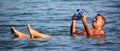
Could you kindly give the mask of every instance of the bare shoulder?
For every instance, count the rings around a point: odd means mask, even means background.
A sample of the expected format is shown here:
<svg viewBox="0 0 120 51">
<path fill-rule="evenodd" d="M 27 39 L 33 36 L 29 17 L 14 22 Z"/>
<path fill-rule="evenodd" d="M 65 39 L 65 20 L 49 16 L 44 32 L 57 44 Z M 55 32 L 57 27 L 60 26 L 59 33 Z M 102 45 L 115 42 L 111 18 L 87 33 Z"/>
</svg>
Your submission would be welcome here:
<svg viewBox="0 0 120 51">
<path fill-rule="evenodd" d="M 92 33 L 94 33 L 93 38 L 96 39 L 104 39 L 105 37 L 104 31 L 103 30 L 99 30 L 99 31 L 96 30 Z"/>
</svg>

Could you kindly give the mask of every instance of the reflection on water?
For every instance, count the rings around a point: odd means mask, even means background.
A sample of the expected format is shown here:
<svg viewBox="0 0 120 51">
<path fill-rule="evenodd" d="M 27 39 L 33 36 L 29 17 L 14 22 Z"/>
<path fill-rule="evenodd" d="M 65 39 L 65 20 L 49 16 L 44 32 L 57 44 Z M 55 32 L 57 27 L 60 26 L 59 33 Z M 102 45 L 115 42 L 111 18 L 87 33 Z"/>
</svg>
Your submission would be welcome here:
<svg viewBox="0 0 120 51">
<path fill-rule="evenodd" d="M 48 1 L 44 0 L 1 0 L 0 3 L 0 47 L 1 51 L 38 51 L 42 50 L 40 51 L 105 51 L 103 50 L 110 51 L 119 51 L 120 43 L 120 23 L 119 19 L 120 13 L 119 9 L 120 9 L 119 5 L 120 5 L 119 0 L 109 0 L 104 1 L 100 0 L 101 1 L 95 0 L 80 0 L 82 1 L 76 0 L 46 0 Z M 69 30 L 71 21 L 71 17 L 74 12 L 77 8 L 84 8 L 86 9 L 85 14 L 87 17 L 88 22 L 91 27 L 91 24 L 92 20 L 97 13 L 99 13 L 103 15 L 106 19 L 107 22 L 104 28 L 104 30 L 106 34 L 106 38 L 102 40 L 95 40 L 91 38 L 92 39 L 85 39 L 86 36 L 84 35 L 77 36 L 77 37 L 73 39 L 69 37 L 70 32 Z M 31 24 L 31 28 L 32 27 L 42 33 L 46 33 L 47 34 L 52 35 L 52 38 L 40 39 L 28 39 L 30 38 L 15 39 L 11 38 L 13 37 L 11 33 L 10 32 L 10 26 L 14 26 L 16 29 L 26 33 L 28 33 L 27 28 L 27 24 Z M 79 31 L 79 29 L 83 29 L 83 26 L 81 22 L 79 21 L 78 20 L 76 27 Z"/>
</svg>

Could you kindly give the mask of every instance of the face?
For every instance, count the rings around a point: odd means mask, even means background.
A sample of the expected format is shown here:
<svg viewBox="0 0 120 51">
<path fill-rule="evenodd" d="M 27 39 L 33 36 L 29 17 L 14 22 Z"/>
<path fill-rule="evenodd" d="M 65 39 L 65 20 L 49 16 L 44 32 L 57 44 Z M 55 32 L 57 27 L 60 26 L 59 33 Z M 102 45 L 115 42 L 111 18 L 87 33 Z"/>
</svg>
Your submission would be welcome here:
<svg viewBox="0 0 120 51">
<path fill-rule="evenodd" d="M 93 27 L 96 28 L 102 28 L 103 22 L 105 21 L 102 20 L 102 16 L 97 15 L 94 19 L 92 23 Z"/>
</svg>

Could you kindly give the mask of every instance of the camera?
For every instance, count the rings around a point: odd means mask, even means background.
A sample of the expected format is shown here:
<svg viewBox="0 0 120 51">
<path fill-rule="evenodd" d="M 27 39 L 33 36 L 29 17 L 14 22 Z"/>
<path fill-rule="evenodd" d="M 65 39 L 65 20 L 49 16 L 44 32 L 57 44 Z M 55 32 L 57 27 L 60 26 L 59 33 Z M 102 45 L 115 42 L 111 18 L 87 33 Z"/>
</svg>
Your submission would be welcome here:
<svg viewBox="0 0 120 51">
<path fill-rule="evenodd" d="M 73 18 L 71 19 L 74 20 L 80 20 L 81 19 L 81 15 L 84 13 L 85 9 L 77 9 Z"/>
</svg>

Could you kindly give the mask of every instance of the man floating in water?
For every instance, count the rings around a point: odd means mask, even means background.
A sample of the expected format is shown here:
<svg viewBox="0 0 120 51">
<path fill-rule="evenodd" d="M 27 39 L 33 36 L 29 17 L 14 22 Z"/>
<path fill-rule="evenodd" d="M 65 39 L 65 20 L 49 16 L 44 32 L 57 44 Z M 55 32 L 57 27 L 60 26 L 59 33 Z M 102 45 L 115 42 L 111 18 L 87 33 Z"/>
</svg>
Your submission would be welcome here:
<svg viewBox="0 0 120 51">
<path fill-rule="evenodd" d="M 83 14 L 82 10 L 80 10 L 78 9 L 77 11 L 72 17 L 71 30 L 70 28 L 71 32 L 70 30 L 71 36 L 75 36 L 75 34 L 86 34 L 88 38 L 92 37 L 93 38 L 104 38 L 104 34 L 103 27 L 105 25 L 106 21 L 104 17 L 100 14 L 97 14 L 93 20 L 92 24 L 93 28 L 90 28 L 86 20 L 86 16 Z M 27 28 L 29 33 L 30 33 L 30 35 L 23 33 L 17 30 L 13 27 L 11 27 L 11 33 L 15 36 L 13 37 L 26 38 L 26 37 L 33 38 L 47 38 L 52 36 L 49 35 L 40 33 L 37 31 L 31 28 L 29 24 L 28 24 Z M 83 30 L 76 31 L 75 24 L 76 26 L 76 20 L 81 20 L 83 24 L 85 29 Z"/>
<path fill-rule="evenodd" d="M 86 17 L 82 12 L 80 16 L 82 18 L 77 18 L 77 20 L 81 20 L 84 26 L 84 29 L 86 30 L 82 30 L 76 31 L 75 24 L 76 26 L 76 19 L 73 19 L 77 16 L 76 15 L 75 13 L 72 17 L 71 29 L 70 30 L 71 36 L 75 36 L 75 34 L 86 34 L 88 38 L 92 37 L 93 38 L 104 38 L 104 34 L 103 27 L 105 25 L 106 21 L 104 17 L 100 14 L 97 14 L 93 20 L 92 24 L 93 28 L 90 28 L 86 20 Z"/>
</svg>

